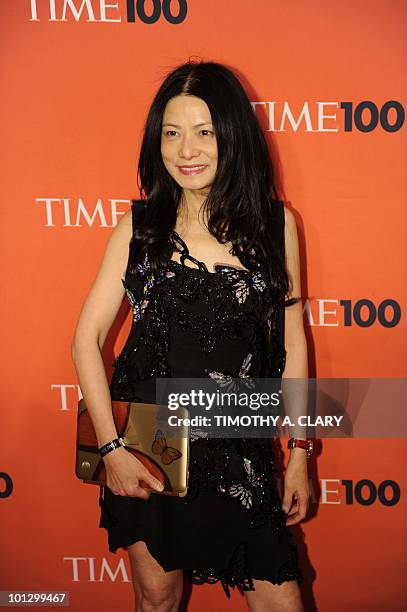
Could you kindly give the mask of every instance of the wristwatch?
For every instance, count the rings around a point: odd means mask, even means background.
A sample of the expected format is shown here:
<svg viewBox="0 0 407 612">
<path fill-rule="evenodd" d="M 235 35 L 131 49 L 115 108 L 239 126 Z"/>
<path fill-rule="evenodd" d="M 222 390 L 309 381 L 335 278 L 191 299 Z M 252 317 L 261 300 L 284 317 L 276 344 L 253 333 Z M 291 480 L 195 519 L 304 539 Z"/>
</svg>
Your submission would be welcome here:
<svg viewBox="0 0 407 612">
<path fill-rule="evenodd" d="M 296 447 L 302 448 L 306 450 L 307 459 L 308 458 L 312 455 L 314 446 L 313 443 L 313 439 L 307 438 L 306 440 L 302 439 L 300 439 L 290 438 L 287 447 L 290 449 Z"/>
<path fill-rule="evenodd" d="M 99 450 L 101 457 L 105 456 L 108 453 L 121 446 L 125 446 L 124 439 L 120 437 L 113 440 L 99 448 Z"/>
</svg>

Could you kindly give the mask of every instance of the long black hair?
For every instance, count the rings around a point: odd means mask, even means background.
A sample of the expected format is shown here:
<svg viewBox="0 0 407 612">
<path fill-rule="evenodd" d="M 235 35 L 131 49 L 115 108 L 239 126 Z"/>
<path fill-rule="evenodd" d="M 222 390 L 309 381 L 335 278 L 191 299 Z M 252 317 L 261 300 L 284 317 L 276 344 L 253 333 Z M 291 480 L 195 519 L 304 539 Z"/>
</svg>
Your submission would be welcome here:
<svg viewBox="0 0 407 612">
<path fill-rule="evenodd" d="M 300 298 L 284 301 L 290 287 L 285 266 L 285 255 L 276 218 L 276 202 L 278 198 L 274 182 L 272 162 L 264 135 L 243 86 L 233 72 L 223 64 L 192 60 L 174 68 L 165 78 L 154 97 L 146 119 L 140 153 L 137 177 L 141 200 L 133 200 L 133 206 L 137 206 L 135 228 L 130 246 L 130 256 L 133 262 L 140 261 L 147 252 L 151 269 L 156 270 L 165 265 L 171 256 L 170 231 L 175 228 L 178 208 L 181 200 L 182 188 L 170 175 L 164 165 L 161 153 L 162 120 L 165 108 L 170 99 L 180 94 L 195 96 L 205 101 L 209 109 L 217 143 L 218 159 L 216 174 L 203 206 L 207 213 L 208 229 L 221 243 L 232 242 L 232 252 L 249 271 L 255 269 L 258 261 L 267 274 L 273 298 L 278 302 L 289 306 Z"/>
</svg>

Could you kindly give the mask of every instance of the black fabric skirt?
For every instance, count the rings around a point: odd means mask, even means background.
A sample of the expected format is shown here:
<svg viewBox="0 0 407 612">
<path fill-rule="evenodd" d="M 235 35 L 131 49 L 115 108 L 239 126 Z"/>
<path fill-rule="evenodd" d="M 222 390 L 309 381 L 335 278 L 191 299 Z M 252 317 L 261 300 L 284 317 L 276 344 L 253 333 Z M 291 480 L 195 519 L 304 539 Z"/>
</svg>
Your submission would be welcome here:
<svg viewBox="0 0 407 612">
<path fill-rule="evenodd" d="M 109 551 L 113 553 L 138 541 L 144 541 L 150 553 L 166 571 L 184 569 L 193 584 L 221 582 L 226 596 L 230 598 L 230 588 L 239 587 L 243 590 L 255 590 L 253 580 L 266 580 L 278 585 L 290 580 L 302 580 L 297 549 L 289 529 L 285 524 L 286 516 L 281 507 L 281 500 L 276 484 L 273 450 L 269 440 L 200 439 L 190 444 L 190 476 L 188 492 L 184 498 L 151 493 L 147 500 L 134 497 L 114 495 L 107 486 L 100 487 L 100 527 L 107 530 Z"/>
</svg>

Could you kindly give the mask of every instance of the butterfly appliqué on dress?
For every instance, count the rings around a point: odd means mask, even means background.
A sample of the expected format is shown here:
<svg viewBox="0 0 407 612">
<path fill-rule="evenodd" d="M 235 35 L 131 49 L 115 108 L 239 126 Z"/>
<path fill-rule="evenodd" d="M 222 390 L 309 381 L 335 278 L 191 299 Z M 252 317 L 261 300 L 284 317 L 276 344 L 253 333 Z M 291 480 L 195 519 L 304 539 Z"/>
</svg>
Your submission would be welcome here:
<svg viewBox="0 0 407 612">
<path fill-rule="evenodd" d="M 250 281 L 252 285 L 255 290 L 261 292 L 265 290 L 266 288 L 266 284 L 262 277 L 260 273 L 256 273 L 254 274 L 253 274 Z"/>
<path fill-rule="evenodd" d="M 153 283 L 147 281 L 143 289 L 143 297 L 140 301 L 133 293 L 125 284 L 123 280 L 122 280 L 125 290 L 133 312 L 133 319 L 135 323 L 141 320 L 149 301 L 148 298 L 148 292 Z"/>
<path fill-rule="evenodd" d="M 250 510 L 253 505 L 253 500 L 252 491 L 245 484 L 239 483 L 232 483 L 226 488 L 220 485 L 219 490 L 222 493 L 228 493 L 230 496 L 238 498 L 241 503 L 245 508 Z M 261 478 L 254 471 L 252 463 L 248 458 L 244 458 L 244 465 L 246 472 L 246 482 L 250 485 L 256 487 L 260 486 L 261 482 Z"/>
<path fill-rule="evenodd" d="M 136 295 L 130 290 L 123 279 L 121 279 L 133 312 L 133 319 L 135 323 L 141 320 L 148 305 L 150 298 L 151 291 L 155 285 L 159 283 L 166 278 L 174 277 L 175 273 L 169 270 L 165 270 L 156 276 L 154 273 L 149 273 L 143 286 L 143 291 L 141 299 L 138 299 Z M 136 267 L 139 273 L 145 273 L 147 264 L 146 261 L 147 255 L 143 264 L 137 264 Z"/>
<path fill-rule="evenodd" d="M 248 388 L 253 388 L 255 383 L 250 379 L 248 374 L 251 365 L 252 353 L 249 352 L 244 359 L 237 374 L 238 381 L 231 376 L 218 371 L 205 369 L 205 372 L 216 382 L 223 388 L 225 388 L 226 392 L 238 392 L 242 384 Z M 243 383 L 242 379 L 246 379 Z"/>
<path fill-rule="evenodd" d="M 243 304 L 250 293 L 251 286 L 256 291 L 262 292 L 266 289 L 266 285 L 261 275 L 257 272 L 252 272 L 244 270 L 245 274 L 243 278 L 241 274 L 242 270 L 220 264 L 216 266 L 216 270 L 222 272 L 223 275 L 230 280 L 237 300 L 239 304 Z"/>
<path fill-rule="evenodd" d="M 250 291 L 249 286 L 245 279 L 241 279 L 235 283 L 234 286 L 235 294 L 239 304 L 243 304 L 248 296 Z"/>
<path fill-rule="evenodd" d="M 203 438 L 208 438 L 208 432 L 203 430 L 196 427 L 195 428 L 191 427 L 190 428 L 190 440 L 194 442 L 198 439 Z"/>
<path fill-rule="evenodd" d="M 157 430 L 155 437 L 152 444 L 152 450 L 154 454 L 160 455 L 161 460 L 163 464 L 167 465 L 180 458 L 182 454 L 179 450 L 173 447 L 168 446 L 166 440 L 165 436 L 161 430 Z"/>
</svg>

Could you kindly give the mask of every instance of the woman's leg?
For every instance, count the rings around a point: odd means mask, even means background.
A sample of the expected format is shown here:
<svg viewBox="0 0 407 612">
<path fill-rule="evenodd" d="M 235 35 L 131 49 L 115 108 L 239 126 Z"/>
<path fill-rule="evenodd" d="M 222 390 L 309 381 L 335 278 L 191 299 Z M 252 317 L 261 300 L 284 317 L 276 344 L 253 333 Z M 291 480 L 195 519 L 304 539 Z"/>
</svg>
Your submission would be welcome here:
<svg viewBox="0 0 407 612">
<path fill-rule="evenodd" d="M 166 572 L 150 553 L 144 541 L 139 541 L 127 547 L 130 561 L 134 588 L 136 600 L 136 612 L 177 612 L 182 595 L 183 589 L 183 569 Z"/>
<path fill-rule="evenodd" d="M 297 580 L 287 581 L 278 586 L 268 581 L 262 580 L 253 580 L 255 591 L 245 591 L 244 593 L 250 612 L 305 612 L 301 598 L 301 594 Z"/>
</svg>

